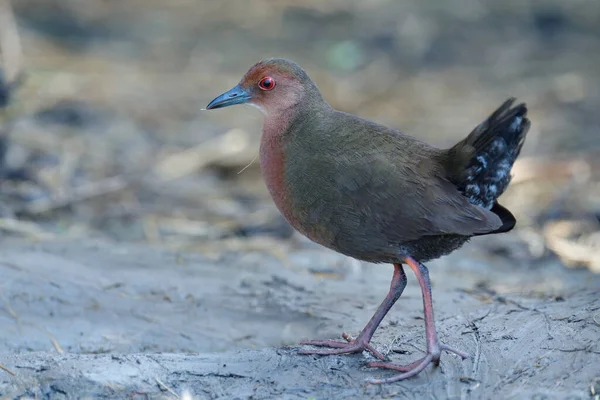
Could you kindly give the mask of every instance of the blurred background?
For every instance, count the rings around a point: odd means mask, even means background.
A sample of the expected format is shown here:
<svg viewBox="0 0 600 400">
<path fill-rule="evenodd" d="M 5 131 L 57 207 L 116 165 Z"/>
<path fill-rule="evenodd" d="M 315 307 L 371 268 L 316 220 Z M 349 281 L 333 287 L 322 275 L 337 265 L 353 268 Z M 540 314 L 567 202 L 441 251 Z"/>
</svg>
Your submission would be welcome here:
<svg viewBox="0 0 600 400">
<path fill-rule="evenodd" d="M 532 126 L 522 155 L 514 170 L 514 182 L 502 201 L 520 220 L 516 234 L 478 243 L 497 255 L 535 262 L 558 257 L 567 265 L 600 270 L 600 159 L 600 2 L 589 0 L 512 0 L 508 1 L 476 0 L 338 0 L 334 1 L 294 0 L 169 0 L 86 1 L 64 0 L 19 0 L 12 3 L 2 0 L 0 25 L 2 65 L 0 100 L 0 234 L 30 238 L 100 238 L 200 252 L 219 259 L 225 252 L 270 251 L 281 257 L 279 248 L 310 245 L 287 225 L 275 208 L 262 182 L 257 157 L 262 117 L 257 110 L 242 107 L 210 112 L 200 112 L 212 98 L 235 85 L 248 68 L 263 57 L 287 57 L 297 62 L 311 75 L 333 107 L 391 126 L 439 146 L 450 146 L 466 135 L 510 95 L 529 104 Z"/>
</svg>

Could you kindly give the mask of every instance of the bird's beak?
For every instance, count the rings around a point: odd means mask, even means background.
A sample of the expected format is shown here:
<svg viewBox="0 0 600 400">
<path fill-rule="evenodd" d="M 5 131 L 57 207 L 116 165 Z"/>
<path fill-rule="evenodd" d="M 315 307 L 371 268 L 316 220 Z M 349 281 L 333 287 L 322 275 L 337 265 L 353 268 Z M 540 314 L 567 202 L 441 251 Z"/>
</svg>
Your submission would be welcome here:
<svg viewBox="0 0 600 400">
<path fill-rule="evenodd" d="M 207 110 L 216 109 L 238 104 L 242 104 L 247 102 L 251 99 L 251 95 L 244 89 L 239 85 L 220 95 L 210 102 L 206 107 Z"/>
</svg>

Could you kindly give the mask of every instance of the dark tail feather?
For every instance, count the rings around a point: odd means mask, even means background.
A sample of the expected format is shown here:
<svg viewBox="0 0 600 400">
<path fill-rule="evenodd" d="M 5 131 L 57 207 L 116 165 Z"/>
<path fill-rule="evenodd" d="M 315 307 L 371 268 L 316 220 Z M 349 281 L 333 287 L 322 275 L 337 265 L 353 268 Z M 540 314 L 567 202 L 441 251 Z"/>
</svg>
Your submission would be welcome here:
<svg viewBox="0 0 600 400">
<path fill-rule="evenodd" d="M 482 123 L 475 128 L 468 136 L 463 144 L 471 145 L 475 150 L 475 152 L 485 151 L 497 137 L 502 137 L 508 146 L 519 151 L 529 127 L 529 121 L 526 117 L 527 111 L 526 105 L 523 103 L 511 108 L 516 98 L 509 98 L 489 117 Z M 518 152 L 515 157 L 518 156 Z"/>
<path fill-rule="evenodd" d="M 510 182 L 511 177 L 510 172 L 514 163 L 520 152 L 531 123 L 526 117 L 527 109 L 524 103 L 511 107 L 515 99 L 511 98 L 506 101 L 489 117 L 472 131 L 467 138 L 448 150 L 448 159 L 447 164 L 450 178 L 461 192 L 467 197 L 471 203 L 491 210 L 497 204 L 496 200 L 505 190 Z"/>
<path fill-rule="evenodd" d="M 473 235 L 476 236 L 491 234 L 510 232 L 516 225 L 516 219 L 510 211 L 501 205 L 499 203 L 495 202 L 491 209 L 492 212 L 499 216 L 502 222 L 502 226 L 497 229 L 489 232 Z"/>
</svg>

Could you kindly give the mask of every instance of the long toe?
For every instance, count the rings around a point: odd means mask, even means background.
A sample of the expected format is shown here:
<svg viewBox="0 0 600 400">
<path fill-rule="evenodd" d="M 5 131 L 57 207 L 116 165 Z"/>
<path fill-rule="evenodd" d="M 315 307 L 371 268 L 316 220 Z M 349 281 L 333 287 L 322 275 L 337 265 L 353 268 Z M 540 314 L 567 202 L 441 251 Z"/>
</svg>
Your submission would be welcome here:
<svg viewBox="0 0 600 400">
<path fill-rule="evenodd" d="M 370 344 L 357 339 L 349 342 L 345 342 L 330 340 L 310 340 L 301 342 L 300 344 L 332 348 L 330 349 L 304 349 L 299 351 L 299 353 L 308 355 L 312 354 L 317 355 L 335 355 L 344 354 L 361 353 L 364 351 L 368 351 L 375 357 L 380 360 L 385 360 L 386 358 L 379 352 L 373 348 Z"/>
<path fill-rule="evenodd" d="M 370 367 L 375 368 L 391 369 L 402 373 L 387 379 L 367 379 L 367 383 L 374 384 L 379 384 L 395 382 L 415 376 L 431 363 L 435 365 L 439 364 L 439 353 L 434 354 L 429 351 L 426 356 L 408 365 L 400 365 L 392 363 L 380 362 L 371 362 L 366 365 Z M 438 348 L 442 351 L 447 351 L 457 355 L 464 359 L 468 358 L 469 354 L 455 349 L 441 343 Z"/>
<path fill-rule="evenodd" d="M 426 356 L 410 364 L 406 365 L 401 365 L 388 362 L 371 362 L 367 363 L 367 366 L 373 368 L 392 369 L 401 372 L 407 372 L 412 370 L 423 362 L 427 357 Z"/>
<path fill-rule="evenodd" d="M 414 376 L 418 374 L 428 365 L 433 362 L 432 356 L 433 355 L 429 354 L 420 360 L 407 366 L 400 366 L 389 363 L 370 363 L 370 367 L 373 364 L 377 364 L 376 366 L 380 368 L 385 368 L 397 370 L 402 371 L 406 371 L 401 374 L 396 375 L 390 378 L 384 379 L 367 379 L 366 382 L 372 384 L 379 384 L 390 383 L 400 381 Z"/>
</svg>

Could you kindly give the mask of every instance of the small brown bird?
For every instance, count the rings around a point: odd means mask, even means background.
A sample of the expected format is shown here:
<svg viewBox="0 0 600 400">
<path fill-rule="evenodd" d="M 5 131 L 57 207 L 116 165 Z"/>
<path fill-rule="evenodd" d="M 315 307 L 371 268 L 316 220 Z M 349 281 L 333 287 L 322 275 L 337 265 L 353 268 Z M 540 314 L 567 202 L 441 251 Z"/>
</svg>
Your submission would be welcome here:
<svg viewBox="0 0 600 400">
<path fill-rule="evenodd" d="M 382 361 L 386 358 L 370 345 L 371 338 L 386 314 L 401 295 L 406 285 L 403 263 L 408 265 L 417 277 L 423 294 L 427 351 L 424 357 L 407 366 L 374 361 L 370 366 L 397 370 L 402 373 L 391 378 L 370 381 L 374 383 L 393 382 L 414 376 L 431 363 L 438 365 L 443 349 L 467 359 L 467 354 L 439 342 L 434 321 L 429 273 L 423 262 L 445 255 L 459 248 L 473 236 L 507 232 L 514 227 L 516 220 L 497 200 L 509 184 L 511 168 L 520 151 L 530 125 L 525 104 L 512 107 L 514 99 L 509 99 L 464 139 L 450 149 L 438 149 L 398 131 L 332 108 L 324 99 L 315 84 L 296 63 L 282 59 L 268 59 L 260 62 L 250 68 L 238 85 L 211 101 L 206 109 L 214 109 L 245 103 L 258 107 L 265 116 L 260 149 L 261 166 L 266 184 L 277 207 L 291 225 L 314 242 L 356 259 L 376 263 L 392 263 L 394 270 L 390 290 L 378 309 L 355 340 L 343 333 L 345 341 L 313 340 L 302 343 L 331 349 L 303 350 L 303 354 L 330 355 L 368 351 Z"/>
</svg>

